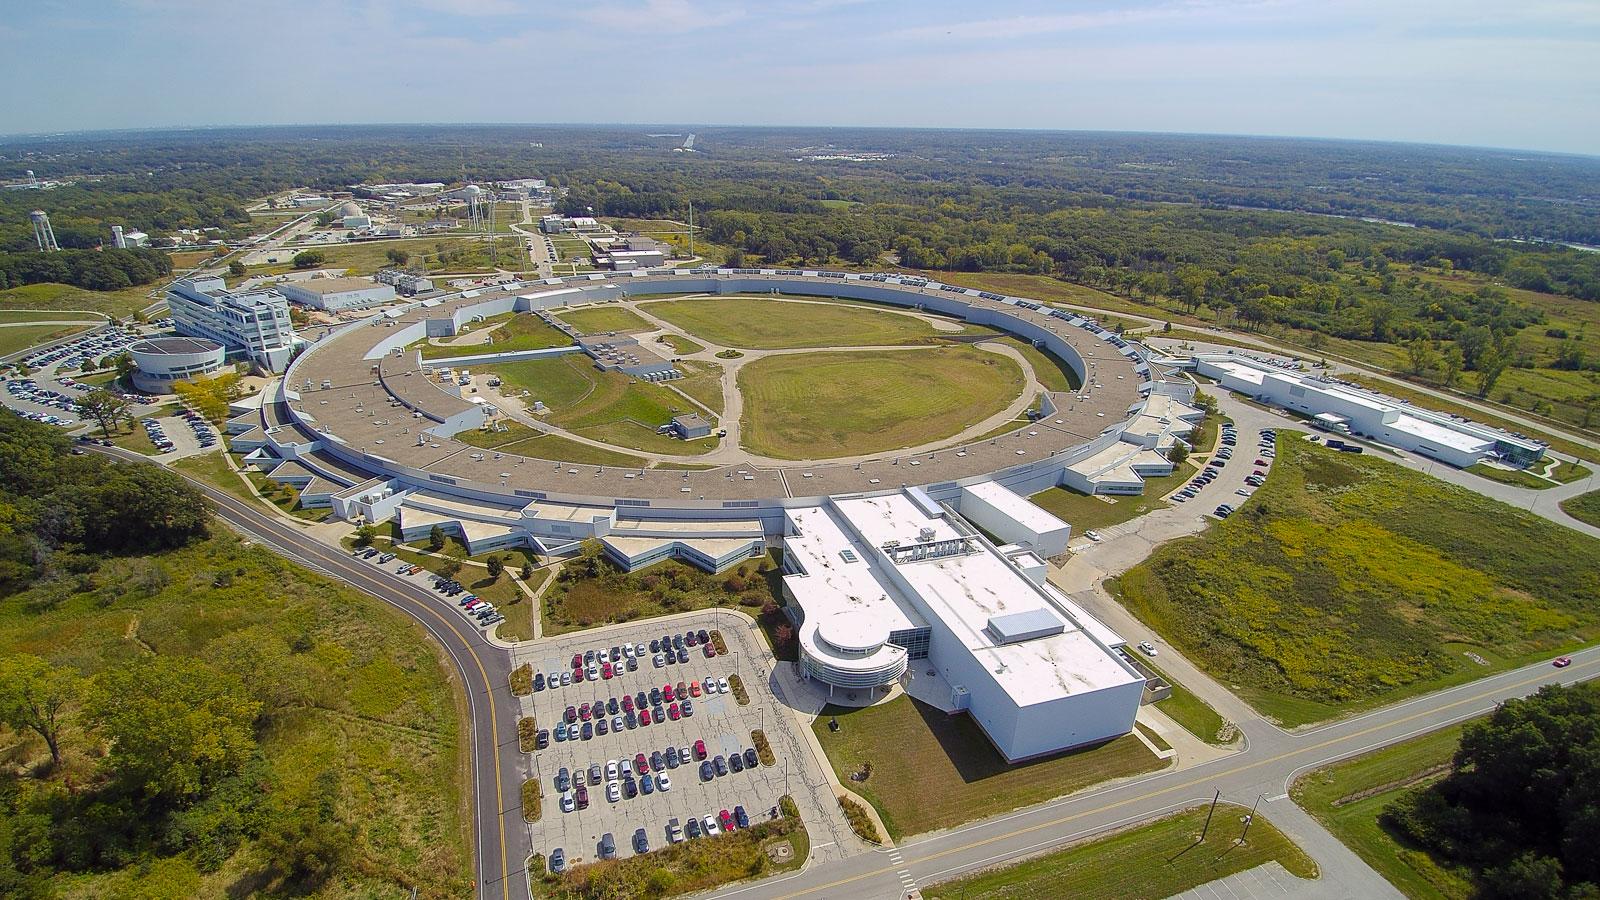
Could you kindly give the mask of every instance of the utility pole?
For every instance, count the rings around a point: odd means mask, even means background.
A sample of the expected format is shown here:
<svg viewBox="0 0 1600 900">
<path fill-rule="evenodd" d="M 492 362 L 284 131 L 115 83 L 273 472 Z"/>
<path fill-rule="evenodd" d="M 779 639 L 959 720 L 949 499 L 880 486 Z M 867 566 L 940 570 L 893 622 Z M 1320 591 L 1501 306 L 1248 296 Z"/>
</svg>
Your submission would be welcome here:
<svg viewBox="0 0 1600 900">
<path fill-rule="evenodd" d="M 689 254 L 691 258 L 695 255 L 694 250 L 694 222 L 692 200 L 688 205 L 688 234 Z"/>
<path fill-rule="evenodd" d="M 1258 794 L 1257 799 L 1250 812 L 1247 816 L 1244 823 L 1244 827 L 1238 840 L 1241 845 L 1244 842 L 1254 818 L 1257 809 L 1261 800 L 1264 795 Z"/>
<path fill-rule="evenodd" d="M 1216 789 L 1214 797 L 1209 809 L 1202 831 L 1199 842 L 1203 843 L 1205 839 L 1213 816 L 1220 797 L 1220 789 Z"/>
</svg>

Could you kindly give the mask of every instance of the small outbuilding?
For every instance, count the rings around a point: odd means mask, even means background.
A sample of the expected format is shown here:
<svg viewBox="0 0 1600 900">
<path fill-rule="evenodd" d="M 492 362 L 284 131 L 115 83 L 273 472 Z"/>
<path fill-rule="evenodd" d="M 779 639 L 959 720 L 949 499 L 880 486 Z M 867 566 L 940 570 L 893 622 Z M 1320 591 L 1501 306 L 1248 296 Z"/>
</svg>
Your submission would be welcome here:
<svg viewBox="0 0 1600 900">
<path fill-rule="evenodd" d="M 675 416 L 671 423 L 671 428 L 674 434 L 684 440 L 691 440 L 711 436 L 711 424 L 703 417 L 697 413 Z"/>
</svg>

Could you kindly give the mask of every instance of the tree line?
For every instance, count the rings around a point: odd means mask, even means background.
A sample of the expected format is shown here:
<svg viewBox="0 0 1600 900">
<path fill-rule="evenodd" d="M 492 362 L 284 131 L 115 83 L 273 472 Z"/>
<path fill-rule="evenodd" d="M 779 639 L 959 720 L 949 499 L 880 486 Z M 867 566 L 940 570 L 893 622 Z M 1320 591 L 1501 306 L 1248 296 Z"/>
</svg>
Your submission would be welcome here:
<svg viewBox="0 0 1600 900">
<path fill-rule="evenodd" d="M 64 250 L 52 253 L 26 252 L 0 252 L 0 289 L 39 283 L 61 283 L 92 290 L 117 290 L 151 283 L 172 273 L 172 259 L 163 251 L 150 248 L 109 249 L 101 250 Z"/>
</svg>

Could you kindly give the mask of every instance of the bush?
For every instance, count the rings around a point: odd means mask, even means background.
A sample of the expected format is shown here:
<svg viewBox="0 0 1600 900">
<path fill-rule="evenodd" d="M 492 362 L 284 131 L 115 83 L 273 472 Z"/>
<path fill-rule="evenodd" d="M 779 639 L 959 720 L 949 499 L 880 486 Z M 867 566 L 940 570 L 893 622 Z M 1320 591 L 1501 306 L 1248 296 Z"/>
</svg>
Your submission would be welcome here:
<svg viewBox="0 0 1600 900">
<path fill-rule="evenodd" d="M 521 789 L 521 798 L 523 817 L 526 822 L 531 823 L 537 822 L 541 816 L 542 792 L 538 778 L 524 780 Z M 542 874 L 543 857 L 539 857 L 541 868 L 536 870 L 530 870 L 537 874 Z"/>
<path fill-rule="evenodd" d="M 314 268 L 326 261 L 326 255 L 320 251 L 308 250 L 297 253 L 292 259 L 292 266 L 297 269 L 305 269 Z"/>
<path fill-rule="evenodd" d="M 525 753 L 532 753 L 536 748 L 536 736 L 537 732 L 536 719 L 530 716 L 519 719 L 517 728 L 518 734 L 519 749 Z"/>
<path fill-rule="evenodd" d="M 749 696 L 743 684 L 741 677 L 737 674 L 731 674 L 729 677 L 730 688 L 739 706 L 749 705 Z"/>
<path fill-rule="evenodd" d="M 518 696 L 524 696 L 532 694 L 533 676 L 531 664 L 524 664 L 511 671 L 509 678 L 509 684 L 512 694 Z"/>
<path fill-rule="evenodd" d="M 874 844 L 882 844 L 882 839 L 875 824 L 864 808 L 851 797 L 840 795 L 838 801 L 853 831 L 864 840 Z"/>
<path fill-rule="evenodd" d="M 728 652 L 726 643 L 720 631 L 721 630 L 712 630 L 709 635 L 716 652 L 719 655 L 726 655 Z"/>
<path fill-rule="evenodd" d="M 752 742 L 757 752 L 761 764 L 767 766 L 775 765 L 776 759 L 764 731 L 758 729 L 751 732 Z"/>
</svg>

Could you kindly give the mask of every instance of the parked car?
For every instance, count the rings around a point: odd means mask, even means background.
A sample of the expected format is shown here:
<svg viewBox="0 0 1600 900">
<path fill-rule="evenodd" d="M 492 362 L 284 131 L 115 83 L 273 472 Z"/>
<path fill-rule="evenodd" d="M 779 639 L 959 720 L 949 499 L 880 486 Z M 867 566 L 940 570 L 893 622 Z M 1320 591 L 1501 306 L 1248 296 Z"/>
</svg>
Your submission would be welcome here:
<svg viewBox="0 0 1600 900">
<path fill-rule="evenodd" d="M 1154 657 L 1158 655 L 1158 651 L 1151 641 L 1142 641 L 1137 645 L 1139 650 L 1149 657 Z"/>
</svg>

